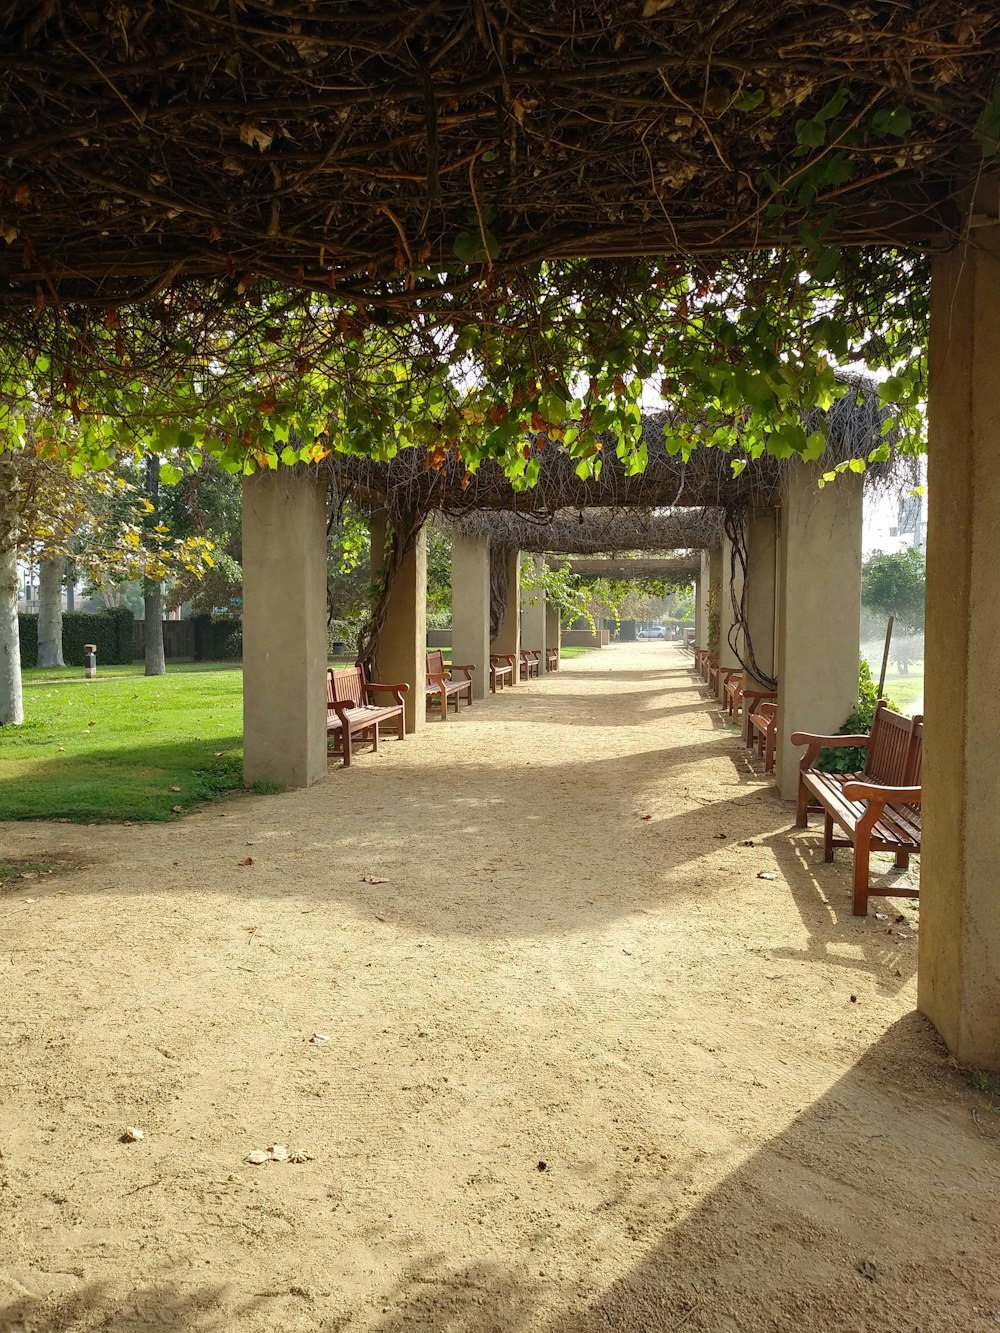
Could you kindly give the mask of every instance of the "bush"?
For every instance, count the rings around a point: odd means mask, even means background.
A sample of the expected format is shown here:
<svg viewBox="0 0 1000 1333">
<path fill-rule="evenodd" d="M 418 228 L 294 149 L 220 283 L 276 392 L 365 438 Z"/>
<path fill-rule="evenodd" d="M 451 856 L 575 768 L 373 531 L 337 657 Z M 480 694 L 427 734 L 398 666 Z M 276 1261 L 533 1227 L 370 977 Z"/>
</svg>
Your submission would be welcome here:
<svg viewBox="0 0 1000 1333">
<path fill-rule="evenodd" d="M 853 712 L 839 729 L 839 735 L 870 734 L 878 699 L 870 668 L 863 654 L 859 661 L 859 700 Z M 818 757 L 816 767 L 822 771 L 840 773 L 860 772 L 865 766 L 866 752 L 863 747 L 823 748 Z M 891 700 L 886 700 L 889 706 L 895 707 Z"/>
<path fill-rule="evenodd" d="M 217 661 L 240 660 L 242 656 L 242 626 L 239 620 L 227 618 L 213 619 L 210 615 L 202 614 L 192 618 L 194 637 L 194 657 L 196 661 Z"/>
<path fill-rule="evenodd" d="M 98 665 L 122 665 L 132 663 L 133 613 L 127 608 L 115 608 L 97 613 L 64 612 L 62 619 L 62 642 L 64 659 L 67 665 L 83 665 L 84 645 L 96 644 Z M 37 666 L 37 614 L 18 614 L 22 664 L 25 668 Z"/>
</svg>

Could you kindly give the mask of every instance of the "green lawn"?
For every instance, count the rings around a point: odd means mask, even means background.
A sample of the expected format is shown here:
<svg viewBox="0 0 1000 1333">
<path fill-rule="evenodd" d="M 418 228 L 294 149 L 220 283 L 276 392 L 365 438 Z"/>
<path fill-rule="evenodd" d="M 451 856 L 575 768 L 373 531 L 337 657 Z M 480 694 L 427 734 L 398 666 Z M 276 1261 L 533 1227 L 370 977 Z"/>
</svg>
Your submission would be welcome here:
<svg viewBox="0 0 1000 1333">
<path fill-rule="evenodd" d="M 145 677 L 139 666 L 109 668 L 92 681 L 82 680 L 80 668 L 50 671 L 28 670 L 24 672 L 25 724 L 19 728 L 0 728 L 0 818 L 61 818 L 76 822 L 173 819 L 193 805 L 242 786 L 242 670 L 229 664 L 173 665 L 163 677 Z"/>
</svg>

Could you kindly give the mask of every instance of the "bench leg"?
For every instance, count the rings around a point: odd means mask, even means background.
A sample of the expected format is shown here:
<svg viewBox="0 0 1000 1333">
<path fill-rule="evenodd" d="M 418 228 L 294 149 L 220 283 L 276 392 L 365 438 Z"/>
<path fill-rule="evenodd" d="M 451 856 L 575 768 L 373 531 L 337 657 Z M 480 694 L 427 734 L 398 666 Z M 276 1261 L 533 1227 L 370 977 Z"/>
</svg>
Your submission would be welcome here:
<svg viewBox="0 0 1000 1333">
<path fill-rule="evenodd" d="M 895 854 L 895 867 L 905 870 L 909 868 L 910 858 L 910 853 L 905 851 L 900 851 Z"/>
<path fill-rule="evenodd" d="M 765 744 L 765 774 L 769 774 L 773 773 L 775 765 L 775 736 L 773 731 L 767 733 Z"/>
<path fill-rule="evenodd" d="M 447 691 L 442 687 L 441 694 L 441 715 L 443 720 L 447 720 Z"/>
<path fill-rule="evenodd" d="M 830 814 L 826 812 L 824 823 L 824 862 L 831 863 L 834 859 L 833 832 L 834 827 L 833 820 Z"/>
<path fill-rule="evenodd" d="M 808 803 L 809 799 L 807 790 L 800 776 L 797 799 L 796 827 L 800 828 L 804 828 L 808 827 Z"/>
<path fill-rule="evenodd" d="M 856 916 L 866 917 L 868 913 L 870 849 L 870 834 L 859 831 L 855 847 L 852 912 Z"/>
<path fill-rule="evenodd" d="M 345 723 L 343 731 L 343 739 L 342 743 L 343 753 L 343 764 L 345 768 L 351 766 L 352 754 L 352 734 L 349 726 Z"/>
<path fill-rule="evenodd" d="M 372 735 L 373 752 L 377 753 L 379 749 L 379 724 L 375 723 L 371 729 Z"/>
</svg>

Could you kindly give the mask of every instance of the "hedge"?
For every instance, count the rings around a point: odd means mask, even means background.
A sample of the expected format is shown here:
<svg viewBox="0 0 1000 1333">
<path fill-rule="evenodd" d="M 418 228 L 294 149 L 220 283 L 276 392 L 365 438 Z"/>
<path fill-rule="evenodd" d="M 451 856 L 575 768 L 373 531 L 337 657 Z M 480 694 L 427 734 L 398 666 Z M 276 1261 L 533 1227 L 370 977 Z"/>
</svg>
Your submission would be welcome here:
<svg viewBox="0 0 1000 1333">
<path fill-rule="evenodd" d="M 115 608 L 100 613 L 64 612 L 62 619 L 62 640 L 64 661 L 69 665 L 83 665 L 84 644 L 96 644 L 98 663 L 110 665 L 131 664 L 132 658 L 133 612 L 127 608 Z M 29 667 L 37 666 L 38 618 L 36 614 L 18 614 L 22 666 Z"/>
<path fill-rule="evenodd" d="M 194 657 L 196 661 L 213 661 L 240 660 L 242 653 L 242 626 L 240 621 L 235 619 L 215 619 L 205 614 L 192 617 L 192 622 L 194 633 Z"/>
</svg>

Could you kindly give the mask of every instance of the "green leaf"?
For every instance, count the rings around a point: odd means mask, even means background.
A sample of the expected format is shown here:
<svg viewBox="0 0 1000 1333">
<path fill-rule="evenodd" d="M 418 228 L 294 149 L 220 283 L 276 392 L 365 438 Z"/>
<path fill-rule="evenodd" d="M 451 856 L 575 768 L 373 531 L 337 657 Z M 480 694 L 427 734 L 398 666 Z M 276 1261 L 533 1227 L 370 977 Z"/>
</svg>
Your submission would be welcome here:
<svg viewBox="0 0 1000 1333">
<path fill-rule="evenodd" d="M 902 138 L 908 134 L 912 127 L 912 115 L 908 107 L 902 104 L 892 108 L 883 108 L 876 111 L 872 117 L 872 128 L 879 134 Z"/>
<path fill-rule="evenodd" d="M 994 84 L 988 101 L 977 121 L 974 136 L 980 147 L 984 157 L 993 157 L 1000 151 L 1000 77 Z"/>
<path fill-rule="evenodd" d="M 795 131 L 797 141 L 800 146 L 807 149 L 820 147 L 825 143 L 827 131 L 825 121 L 814 118 L 807 120 L 800 120 L 796 122 Z"/>
<path fill-rule="evenodd" d="M 814 119 L 821 122 L 826 122 L 841 112 L 847 104 L 849 93 L 847 88 L 842 86 L 815 115 Z"/>
<path fill-rule="evenodd" d="M 164 485 L 171 486 L 177 484 L 182 478 L 184 474 L 181 469 L 168 462 L 161 462 L 159 470 L 159 476 L 160 480 Z"/>
<path fill-rule="evenodd" d="M 765 93 L 763 89 L 756 89 L 743 92 L 733 100 L 732 107 L 737 110 L 747 112 L 754 110 L 764 101 Z"/>
</svg>

